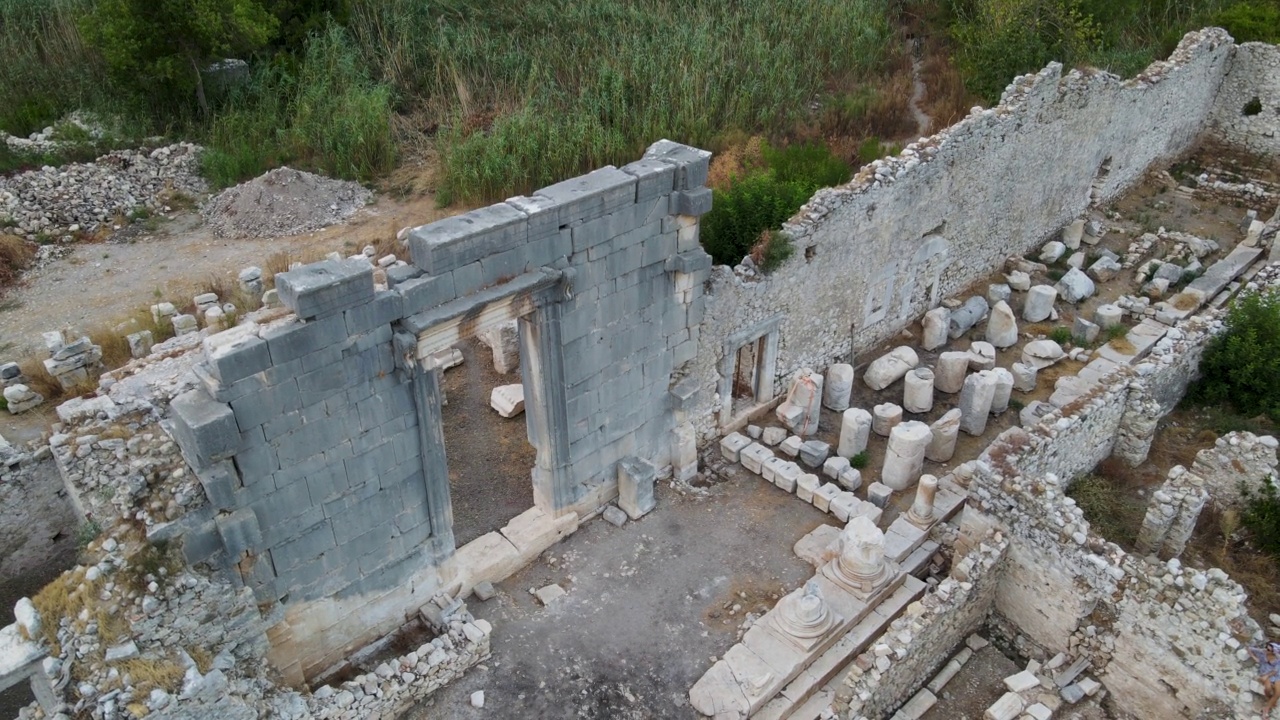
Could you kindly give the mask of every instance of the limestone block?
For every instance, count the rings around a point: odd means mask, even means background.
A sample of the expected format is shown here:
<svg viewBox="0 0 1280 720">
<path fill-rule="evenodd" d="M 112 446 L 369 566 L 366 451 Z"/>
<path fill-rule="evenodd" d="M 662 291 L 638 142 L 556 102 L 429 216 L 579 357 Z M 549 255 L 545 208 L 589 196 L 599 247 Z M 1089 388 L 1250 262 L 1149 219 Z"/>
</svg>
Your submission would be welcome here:
<svg viewBox="0 0 1280 720">
<path fill-rule="evenodd" d="M 773 452 L 767 447 L 758 443 L 752 442 L 740 451 L 740 461 L 745 469 L 758 475 L 762 474 L 763 470 L 763 463 L 770 458 L 774 457 Z"/>
<path fill-rule="evenodd" d="M 837 362 L 829 367 L 825 379 L 823 393 L 823 405 L 836 412 L 842 412 L 848 408 L 854 379 L 854 369 L 852 365 Z"/>
<path fill-rule="evenodd" d="M 465 358 L 461 350 L 457 347 L 451 347 L 432 353 L 423 360 L 423 364 L 426 369 L 430 369 L 444 371 L 463 364 Z"/>
<path fill-rule="evenodd" d="M 996 355 L 996 349 L 992 344 L 982 341 L 975 341 L 971 343 L 969 350 L 970 357 L 969 368 L 976 371 L 983 370 L 988 370 L 995 367 Z"/>
<path fill-rule="evenodd" d="M 971 352 L 951 351 L 942 353 L 935 368 L 934 388 L 938 391 L 950 394 L 960 392 L 971 361 Z"/>
<path fill-rule="evenodd" d="M 1006 281 L 1012 290 L 1021 292 L 1025 292 L 1030 289 L 1031 276 L 1026 272 L 1015 270 L 1005 275 Z"/>
<path fill-rule="evenodd" d="M 1002 283 L 988 284 L 987 297 L 988 304 L 993 307 L 999 303 L 1008 301 L 1012 295 L 1012 289 L 1008 284 Z"/>
<path fill-rule="evenodd" d="M 1055 409 L 1051 404 L 1041 401 L 1033 401 L 1025 406 L 1019 413 L 1019 423 L 1022 428 L 1029 428 L 1035 426 L 1043 416 L 1051 412 Z"/>
<path fill-rule="evenodd" d="M 512 320 L 495 327 L 491 328 L 478 334 L 477 339 L 491 350 L 495 370 L 501 374 L 513 373 L 518 371 L 520 358 L 518 321 Z"/>
<path fill-rule="evenodd" d="M 1075 250 L 1079 248 L 1084 233 L 1085 225 L 1085 220 L 1080 218 L 1065 226 L 1062 231 L 1062 244 L 1068 249 Z"/>
<path fill-rule="evenodd" d="M 1018 693 L 1008 692 L 987 709 L 984 714 L 984 720 L 1014 720 L 1022 711 L 1025 705 L 1024 701 Z"/>
<path fill-rule="evenodd" d="M 851 467 L 848 459 L 839 455 L 829 457 L 824 463 L 822 469 L 824 475 L 833 480 L 838 480 L 842 471 Z"/>
<path fill-rule="evenodd" d="M 153 336 L 150 330 L 143 330 L 126 335 L 126 340 L 129 346 L 131 357 L 135 358 L 141 358 L 148 355 L 153 345 Z"/>
<path fill-rule="evenodd" d="M 866 449 L 873 422 L 872 414 L 860 408 L 850 408 L 843 413 L 840 437 L 837 451 L 839 455 L 848 458 L 862 452 Z"/>
<path fill-rule="evenodd" d="M 17 383 L 4 388 L 3 394 L 9 413 L 15 415 L 31 410 L 44 402 L 44 396 L 31 390 L 25 384 Z"/>
<path fill-rule="evenodd" d="M 640 458 L 632 456 L 624 458 L 618 462 L 618 505 L 633 519 L 638 519 L 655 507 L 654 489 L 657 473 L 655 466 Z"/>
<path fill-rule="evenodd" d="M 873 505 L 882 509 L 886 508 L 889 504 L 893 493 L 893 489 L 881 483 L 877 482 L 868 485 L 868 501 Z"/>
<path fill-rule="evenodd" d="M 522 384 L 511 384 L 496 387 L 492 390 L 490 403 L 492 408 L 505 418 L 512 418 L 524 412 L 524 388 Z"/>
<path fill-rule="evenodd" d="M 987 342 L 997 348 L 1006 348 L 1015 345 L 1018 339 L 1018 325 L 1013 311 L 1005 301 L 1001 300 L 993 306 L 988 320 L 985 337 Z"/>
<path fill-rule="evenodd" d="M 1089 321 L 1078 314 L 1074 319 L 1072 329 L 1072 336 L 1075 341 L 1080 344 L 1085 345 L 1092 343 L 1097 339 L 1100 329 L 1098 325 Z"/>
<path fill-rule="evenodd" d="M 794 458 L 798 457 L 800 449 L 803 444 L 803 440 L 798 436 L 793 435 L 786 438 L 783 442 L 778 445 L 778 451 L 787 457 Z"/>
<path fill-rule="evenodd" d="M 950 320 L 950 310 L 945 307 L 939 307 L 925 313 L 922 320 L 922 348 L 927 351 L 931 351 L 943 346 L 947 343 Z"/>
<path fill-rule="evenodd" d="M 959 402 L 959 408 L 962 414 L 960 429 L 971 435 L 981 435 L 985 430 L 987 420 L 995 394 L 996 380 L 993 371 L 981 371 L 966 378 Z"/>
<path fill-rule="evenodd" d="M 798 464 L 792 462 L 786 462 L 776 470 L 774 481 L 775 486 L 784 491 L 790 493 L 794 491 L 801 476 L 805 474 Z"/>
<path fill-rule="evenodd" d="M 1003 368 L 996 368 L 991 371 L 995 378 L 995 388 L 990 411 L 993 414 L 1001 413 L 1008 409 L 1009 403 L 1014 382 L 1014 378 L 1011 372 Z"/>
<path fill-rule="evenodd" d="M 907 412 L 918 413 L 927 413 L 933 408 L 934 372 L 928 368 L 920 367 L 912 370 L 904 379 L 904 398 L 903 407 Z"/>
<path fill-rule="evenodd" d="M 720 442 L 721 453 L 725 460 L 734 463 L 739 462 L 739 455 L 744 448 L 751 444 L 751 440 L 740 433 L 735 432 L 727 435 Z"/>
<path fill-rule="evenodd" d="M 836 518 L 842 522 L 848 522 L 853 515 L 856 509 L 862 502 L 856 498 L 853 492 L 843 491 L 833 498 L 830 504 L 830 511 Z"/>
<path fill-rule="evenodd" d="M 1011 372 L 1014 378 L 1014 388 L 1023 392 L 1031 392 L 1035 390 L 1038 370 L 1034 365 L 1018 362 L 1012 364 L 1011 368 Z"/>
<path fill-rule="evenodd" d="M 1096 289 L 1094 282 L 1089 276 L 1078 268 L 1072 268 L 1058 281 L 1055 287 L 1062 298 L 1070 303 L 1078 303 L 1092 296 Z"/>
<path fill-rule="evenodd" d="M 872 431 L 884 437 L 889 436 L 893 428 L 902 421 L 903 411 L 898 405 L 891 403 L 884 403 L 873 408 Z"/>
<path fill-rule="evenodd" d="M 922 471 L 925 452 L 932 437 L 930 426 L 918 421 L 908 421 L 894 427 L 889 438 L 881 480 L 883 484 L 894 490 L 905 490 L 917 481 Z"/>
<path fill-rule="evenodd" d="M 830 444 L 816 439 L 812 439 L 803 443 L 799 450 L 800 461 L 810 468 L 820 468 L 830 454 Z"/>
<path fill-rule="evenodd" d="M 928 446 L 925 452 L 925 457 L 934 462 L 947 462 L 952 458 L 958 437 L 962 415 L 961 409 L 953 408 L 946 413 L 930 426 L 932 435 Z"/>
<path fill-rule="evenodd" d="M 821 482 L 818 476 L 813 474 L 802 474 L 796 484 L 796 494 L 799 499 L 803 501 L 812 503 L 814 494 L 820 486 Z"/>
<path fill-rule="evenodd" d="M 1053 311 L 1053 307 L 1058 291 L 1053 287 L 1045 285 L 1037 285 L 1030 288 L 1023 307 L 1023 319 L 1031 323 L 1041 322 L 1049 318 Z"/>
<path fill-rule="evenodd" d="M 776 484 L 778 472 L 782 467 L 790 462 L 781 457 L 773 456 L 765 460 L 762 464 L 761 477 L 772 484 Z"/>
<path fill-rule="evenodd" d="M 251 266 L 245 268 L 238 273 L 238 282 L 241 289 L 245 294 L 256 296 L 263 292 L 262 268 L 255 266 Z"/>
<path fill-rule="evenodd" d="M 1167 280 L 1171 285 L 1177 283 L 1181 278 L 1184 272 L 1182 267 L 1170 262 L 1163 262 L 1157 268 L 1153 276 L 1154 278 Z"/>
<path fill-rule="evenodd" d="M 1045 244 L 1039 257 L 1040 262 L 1047 264 L 1051 264 L 1057 262 L 1065 253 L 1067 248 L 1065 244 L 1059 241 L 1051 241 Z"/>
<path fill-rule="evenodd" d="M 788 437 L 788 433 L 786 429 L 780 427 L 772 426 L 763 429 L 760 438 L 761 442 L 771 447 L 778 445 Z"/>
<path fill-rule="evenodd" d="M 173 326 L 176 337 L 198 332 L 199 328 L 196 318 L 192 315 L 184 314 L 176 314 L 171 317 L 171 322 Z"/>
<path fill-rule="evenodd" d="M 1004 684 L 1010 692 L 1019 693 L 1027 691 L 1040 685 L 1039 679 L 1032 673 L 1025 670 L 1007 677 L 1003 679 Z"/>
<path fill-rule="evenodd" d="M 1101 257 L 1092 264 L 1088 269 L 1087 274 L 1095 280 L 1099 282 L 1107 282 L 1115 278 L 1122 271 L 1122 265 L 1114 259 L 1107 257 Z"/>
<path fill-rule="evenodd" d="M 825 512 L 829 512 L 830 507 L 830 503 L 841 491 L 837 485 L 830 483 L 824 483 L 813 493 L 813 504 L 816 509 Z"/>
<path fill-rule="evenodd" d="M 887 387 L 901 378 L 908 372 L 919 365 L 919 359 L 917 353 L 911 348 L 907 346 L 901 346 L 871 362 L 864 373 L 864 382 L 872 389 L 878 391 Z"/>
<path fill-rule="evenodd" d="M 1083 269 L 1087 258 L 1083 253 L 1075 253 L 1066 259 L 1066 263 L 1069 268 Z"/>
<path fill-rule="evenodd" d="M 849 491 L 855 491 L 861 487 L 862 483 L 861 472 L 857 469 L 849 467 L 841 471 L 838 480 L 839 485 Z"/>
<path fill-rule="evenodd" d="M 1022 363 L 1040 369 L 1053 365 L 1065 357 L 1065 353 L 1059 344 L 1052 340 L 1045 339 L 1029 342 L 1024 346 L 1022 356 Z"/>
<path fill-rule="evenodd" d="M 157 304 L 151 306 L 151 313 L 154 321 L 157 326 L 163 326 L 164 323 L 170 322 L 172 317 L 178 314 L 176 307 L 171 303 L 166 302 Z"/>
<path fill-rule="evenodd" d="M 1094 322 L 1102 329 L 1106 329 L 1113 326 L 1122 324 L 1124 312 L 1119 306 L 1112 304 L 1103 304 L 1096 309 L 1094 315 Z"/>
<path fill-rule="evenodd" d="M 989 307 L 985 298 L 978 296 L 974 296 L 967 299 L 963 305 L 951 312 L 949 320 L 949 337 L 953 339 L 958 338 L 974 326 L 987 314 Z"/>
</svg>

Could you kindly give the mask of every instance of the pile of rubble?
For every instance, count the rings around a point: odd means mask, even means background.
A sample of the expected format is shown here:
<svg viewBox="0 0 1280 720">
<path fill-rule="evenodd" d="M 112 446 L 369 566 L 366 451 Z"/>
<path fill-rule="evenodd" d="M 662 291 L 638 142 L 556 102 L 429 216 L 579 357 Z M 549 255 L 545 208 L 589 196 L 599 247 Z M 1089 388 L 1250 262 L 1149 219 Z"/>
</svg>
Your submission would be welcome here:
<svg viewBox="0 0 1280 720">
<path fill-rule="evenodd" d="M 0 225 L 12 225 L 14 231 L 33 241 L 39 236 L 64 237 L 93 230 L 143 207 L 153 213 L 169 212 L 166 200 L 174 191 L 196 196 L 206 191 L 206 184 L 199 174 L 199 146 L 187 142 L 149 150 L 120 150 L 111 152 L 90 163 L 75 163 L 56 168 L 50 166 L 0 179 Z"/>
<path fill-rule="evenodd" d="M 371 191 L 356 183 L 331 179 L 282 166 L 259 177 L 228 189 L 210 199 L 202 209 L 205 219 L 216 235 L 226 238 L 264 238 L 292 235 L 315 231 L 347 219 L 369 202 L 372 196 Z"/>
</svg>

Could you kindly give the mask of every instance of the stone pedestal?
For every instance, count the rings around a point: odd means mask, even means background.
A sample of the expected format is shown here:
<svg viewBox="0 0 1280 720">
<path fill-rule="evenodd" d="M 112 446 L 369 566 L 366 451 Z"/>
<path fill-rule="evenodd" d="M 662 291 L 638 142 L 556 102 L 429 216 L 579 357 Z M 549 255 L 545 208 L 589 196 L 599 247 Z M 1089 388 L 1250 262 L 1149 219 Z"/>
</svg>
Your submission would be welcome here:
<svg viewBox="0 0 1280 720">
<path fill-rule="evenodd" d="M 798 590 L 786 596 L 777 604 L 776 612 L 768 613 L 769 623 L 768 627 L 783 640 L 806 653 L 814 649 L 830 631 L 839 624 L 840 617 L 832 612 L 822 595 L 817 581 L 809 580 L 802 590 Z"/>
<path fill-rule="evenodd" d="M 932 475 L 924 474 L 920 478 L 915 499 L 912 506 L 906 516 L 907 520 L 918 527 L 926 529 L 930 527 L 936 519 L 934 515 L 934 503 L 939 479 Z"/>
<path fill-rule="evenodd" d="M 1018 362 L 1014 362 L 1011 367 L 1011 373 L 1013 377 L 1013 385 L 1014 389 L 1024 392 L 1031 392 L 1035 390 L 1037 379 L 1038 369 L 1033 365 Z"/>
<path fill-rule="evenodd" d="M 786 400 L 779 405 L 776 411 L 776 417 L 794 433 L 803 436 L 812 435 L 818 431 L 823 380 L 821 376 L 806 368 L 801 370 L 800 376 L 794 382 Z"/>
<path fill-rule="evenodd" d="M 902 491 L 914 484 L 921 474 L 926 451 L 932 436 L 929 426 L 924 423 L 916 421 L 909 421 L 897 425 L 891 432 L 880 482 L 896 491 Z"/>
<path fill-rule="evenodd" d="M 917 354 L 912 348 L 905 346 L 900 346 L 870 363 L 864 373 L 864 382 L 872 389 L 878 391 L 883 389 L 904 376 L 908 372 L 919 365 L 919 359 Z"/>
<path fill-rule="evenodd" d="M 1018 339 L 1018 328 L 1016 318 L 1010 306 L 1002 300 L 992 308 L 987 324 L 985 337 L 987 342 L 998 348 L 1006 348 L 1015 345 Z"/>
<path fill-rule="evenodd" d="M 1041 322 L 1049 318 L 1052 312 L 1054 303 L 1057 297 L 1057 291 L 1054 287 L 1045 285 L 1037 285 L 1030 288 L 1024 303 L 1023 319 L 1029 322 Z"/>
<path fill-rule="evenodd" d="M 984 431 L 995 393 L 995 377 L 993 371 L 981 371 L 966 378 L 961 394 L 959 405 L 962 414 L 960 429 L 971 435 L 981 435 Z"/>
<path fill-rule="evenodd" d="M 831 365 L 828 369 L 824 385 L 823 398 L 823 405 L 836 412 L 842 412 L 849 407 L 850 396 L 854 379 L 854 369 L 852 365 L 841 363 Z"/>
<path fill-rule="evenodd" d="M 971 353 L 967 352 L 952 351 L 941 353 L 935 369 L 934 389 L 938 391 L 950 394 L 960 392 L 969 368 Z"/>
<path fill-rule="evenodd" d="M 653 465 L 642 459 L 635 457 L 626 457 L 619 461 L 617 468 L 617 475 L 619 495 L 617 504 L 634 520 L 646 514 L 655 507 L 654 486 L 656 479 L 656 470 Z"/>
<path fill-rule="evenodd" d="M 866 449 L 873 422 L 872 414 L 860 408 L 850 408 L 842 414 L 842 425 L 837 453 L 841 456 L 849 458 L 862 452 Z"/>
<path fill-rule="evenodd" d="M 994 374 L 995 388 L 990 409 L 991 414 L 1001 413 L 1008 409 L 1010 398 L 1014 383 L 1014 378 L 1011 372 L 1003 368 L 996 368 L 990 371 Z"/>
<path fill-rule="evenodd" d="M 947 343 L 950 318 L 950 310 L 945 307 L 938 307 L 924 314 L 922 321 L 922 348 L 927 351 L 931 351 L 943 346 Z"/>
<path fill-rule="evenodd" d="M 1094 318 L 1094 322 L 1103 330 L 1122 323 L 1124 312 L 1119 306 L 1112 304 L 1102 304 L 1095 311 Z"/>
<path fill-rule="evenodd" d="M 953 456 L 959 431 L 962 414 L 960 409 L 956 408 L 950 410 L 932 424 L 930 428 L 932 435 L 924 456 L 932 462 L 948 462 Z"/>
<path fill-rule="evenodd" d="M 893 428 L 902 421 L 903 411 L 900 406 L 890 403 L 884 403 L 873 408 L 872 430 L 879 435 L 888 437 Z"/>
<path fill-rule="evenodd" d="M 840 536 L 840 554 L 823 567 L 824 576 L 859 599 L 868 598 L 892 579 L 893 569 L 884 557 L 884 534 L 866 516 L 860 516 L 850 521 Z"/>
<path fill-rule="evenodd" d="M 933 406 L 934 372 L 927 368 L 916 368 L 907 374 L 904 379 L 904 400 L 903 407 L 907 412 L 916 413 L 925 413 L 930 411 Z"/>
</svg>

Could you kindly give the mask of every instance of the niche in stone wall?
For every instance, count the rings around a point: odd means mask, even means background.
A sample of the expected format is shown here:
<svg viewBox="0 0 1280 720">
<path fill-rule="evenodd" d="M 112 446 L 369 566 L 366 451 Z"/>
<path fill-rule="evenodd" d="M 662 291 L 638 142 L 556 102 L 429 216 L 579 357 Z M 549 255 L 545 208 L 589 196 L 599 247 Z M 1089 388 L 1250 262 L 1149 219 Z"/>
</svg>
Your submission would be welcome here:
<svg viewBox="0 0 1280 720">
<path fill-rule="evenodd" d="M 1103 201 L 1103 190 L 1106 184 L 1106 181 L 1111 171 L 1112 158 L 1109 156 L 1103 160 L 1095 174 L 1089 188 L 1088 201 L 1090 205 L 1097 205 Z"/>
<path fill-rule="evenodd" d="M 922 236 L 918 249 L 912 258 L 906 277 L 901 284 L 899 296 L 898 317 L 903 318 L 912 315 L 914 310 L 921 308 L 929 309 L 938 305 L 942 298 L 941 277 L 943 273 L 950 264 L 949 243 L 940 233 L 945 228 L 945 224 Z"/>
</svg>

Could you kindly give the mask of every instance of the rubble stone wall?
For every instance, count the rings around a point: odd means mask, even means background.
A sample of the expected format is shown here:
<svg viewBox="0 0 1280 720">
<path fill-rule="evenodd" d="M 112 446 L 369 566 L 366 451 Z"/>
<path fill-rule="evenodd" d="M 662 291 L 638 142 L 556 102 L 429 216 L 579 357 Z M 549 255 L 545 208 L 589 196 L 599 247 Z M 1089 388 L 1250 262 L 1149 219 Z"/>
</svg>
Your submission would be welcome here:
<svg viewBox="0 0 1280 720">
<path fill-rule="evenodd" d="M 885 340 L 945 298 L 954 297 L 1013 257 L 1039 245 L 1081 214 L 1095 200 L 1111 199 L 1139 180 L 1152 165 L 1170 160 L 1189 149 L 1200 135 L 1229 64 L 1232 45 L 1224 31 L 1209 29 L 1188 34 L 1168 61 L 1157 62 L 1128 82 L 1102 72 L 1063 72 L 1059 64 L 1014 80 L 997 107 L 976 113 L 933 136 L 909 145 L 900 156 L 872 162 L 846 186 L 819 191 L 784 228 L 797 247 L 793 257 L 767 277 L 722 267 L 713 269 L 702 340 L 692 373 L 704 392 L 693 415 L 704 441 L 715 435 L 723 421 L 726 356 L 735 352 L 731 339 L 776 319 L 778 337 L 774 392 L 779 394 L 802 368 L 824 368 L 836 358 L 862 352 Z"/>
<path fill-rule="evenodd" d="M 1209 126 L 1213 135 L 1232 144 L 1260 153 L 1280 153 L 1280 46 L 1261 43 L 1245 43 L 1235 47 L 1228 72 L 1224 79 L 1211 117 Z M 1258 105 L 1253 108 L 1247 107 L 1256 97 Z"/>
<path fill-rule="evenodd" d="M 957 557 L 950 575 L 894 621 L 861 662 L 855 662 L 839 684 L 833 705 L 840 717 L 855 720 L 888 717 L 918 690 L 922 682 L 947 662 L 956 647 L 980 628 L 993 605 L 1009 543 L 1007 538 L 996 531 L 985 538 L 964 557 Z M 876 651 L 883 653 L 886 645 L 892 664 L 883 672 L 874 666 Z"/>
<path fill-rule="evenodd" d="M 978 461 L 969 501 L 1002 521 L 1012 536 L 1008 560 L 996 598 L 996 609 L 1049 654 L 1087 655 L 1120 709 L 1139 717 L 1191 717 L 1226 705 L 1239 717 L 1250 716 L 1253 699 L 1249 690 L 1254 671 L 1241 646 L 1259 640 L 1261 631 L 1246 613 L 1244 589 L 1221 571 L 1185 568 L 1175 559 L 1165 563 L 1134 555 L 1092 532 L 1079 507 L 1065 494 L 1072 479 L 1093 467 L 1119 428 L 1130 392 L 1146 392 L 1147 383 L 1181 383 L 1163 375 L 1183 376 L 1188 370 L 1179 357 L 1205 342 L 1220 325 L 1212 314 L 1181 323 L 1177 339 L 1163 338 L 1147 362 L 1133 369 L 1120 368 L 1094 392 L 1028 429 L 1012 428 L 997 438 Z"/>
<path fill-rule="evenodd" d="M 420 344 L 442 332 L 449 344 L 476 331 L 495 314 L 519 315 L 528 362 L 521 362 L 530 440 L 539 453 L 532 475 L 538 507 L 549 515 L 590 512 L 617 495 L 617 461 L 633 455 L 659 468 L 670 465 L 676 424 L 671 374 L 694 356 L 701 317 L 701 291 L 711 260 L 696 242 L 697 217 L 711 207 L 705 183 L 709 153 L 662 140 L 641 160 L 621 168 L 608 167 L 513 200 L 415 229 L 407 237 L 414 265 L 387 271 L 388 289 L 375 289 L 373 267 L 365 256 L 304 266 L 276 276 L 276 287 L 291 315 L 248 322 L 205 339 L 199 386 L 172 399 L 172 434 L 207 495 L 213 515 L 185 533 L 186 560 L 230 570 L 265 603 L 284 603 L 287 620 L 272 631 L 273 659 L 293 681 L 321 673 L 358 646 L 395 629 L 450 580 L 441 567 L 455 554 L 438 382 Z"/>
</svg>

